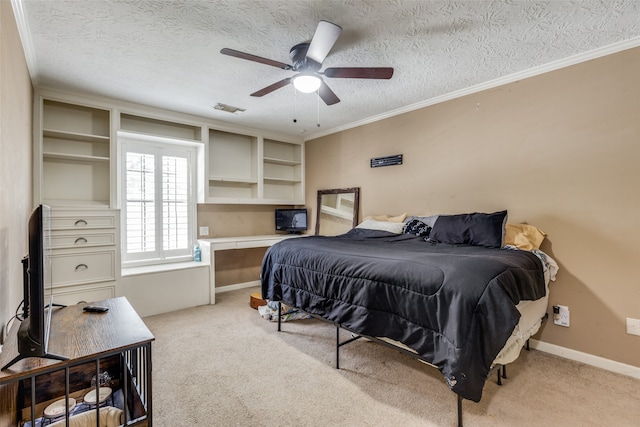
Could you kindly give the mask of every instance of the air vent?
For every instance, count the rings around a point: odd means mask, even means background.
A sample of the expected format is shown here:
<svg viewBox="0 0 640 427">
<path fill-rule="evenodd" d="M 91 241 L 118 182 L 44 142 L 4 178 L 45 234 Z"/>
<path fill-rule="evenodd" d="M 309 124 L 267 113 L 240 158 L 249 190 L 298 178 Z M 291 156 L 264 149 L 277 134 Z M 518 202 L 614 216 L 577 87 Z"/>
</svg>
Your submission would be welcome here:
<svg viewBox="0 0 640 427">
<path fill-rule="evenodd" d="M 371 168 L 387 166 L 396 165 L 401 165 L 403 162 L 403 157 L 402 153 L 397 155 L 387 156 L 385 157 L 371 158 Z"/>
<path fill-rule="evenodd" d="M 228 105 L 227 104 L 217 103 L 213 108 L 217 110 L 235 114 L 239 114 L 245 112 L 246 110 L 241 108 Z"/>
</svg>

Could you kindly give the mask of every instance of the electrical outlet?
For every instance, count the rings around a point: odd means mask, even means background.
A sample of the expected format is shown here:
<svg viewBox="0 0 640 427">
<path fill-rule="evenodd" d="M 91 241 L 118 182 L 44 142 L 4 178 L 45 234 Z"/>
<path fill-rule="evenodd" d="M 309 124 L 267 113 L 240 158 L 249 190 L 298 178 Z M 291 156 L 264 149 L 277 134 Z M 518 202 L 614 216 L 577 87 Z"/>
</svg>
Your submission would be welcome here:
<svg viewBox="0 0 640 427">
<path fill-rule="evenodd" d="M 209 227 L 207 226 L 200 226 L 199 229 L 199 235 L 202 236 L 208 236 L 209 234 Z"/>
<path fill-rule="evenodd" d="M 627 334 L 638 335 L 640 336 L 640 319 L 628 318 L 626 320 L 627 329 L 626 327 Z"/>
<path fill-rule="evenodd" d="M 570 314 L 568 306 L 558 305 L 554 305 L 553 308 L 553 316 L 554 324 L 561 326 L 568 327 L 570 326 Z"/>
</svg>

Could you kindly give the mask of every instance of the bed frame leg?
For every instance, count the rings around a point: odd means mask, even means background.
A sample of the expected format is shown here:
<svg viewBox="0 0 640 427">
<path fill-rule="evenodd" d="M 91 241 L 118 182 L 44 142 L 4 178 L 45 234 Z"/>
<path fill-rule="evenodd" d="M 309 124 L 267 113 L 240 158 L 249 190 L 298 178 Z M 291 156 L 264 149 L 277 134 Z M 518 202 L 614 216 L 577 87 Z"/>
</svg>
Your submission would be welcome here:
<svg viewBox="0 0 640 427">
<path fill-rule="evenodd" d="M 498 366 L 497 373 L 497 383 L 500 387 L 502 384 L 502 378 L 507 379 L 506 369 L 506 365 L 500 365 L 502 366 Z"/>
<path fill-rule="evenodd" d="M 458 427 L 463 427 L 462 412 L 462 397 L 459 395 L 457 395 L 457 411 L 458 423 Z"/>
<path fill-rule="evenodd" d="M 529 351 L 530 349 L 530 344 L 529 339 L 527 339 L 526 344 L 526 350 Z"/>
<path fill-rule="evenodd" d="M 279 333 L 281 330 L 281 322 L 282 308 L 282 304 L 279 300 L 278 303 L 278 324 L 277 329 Z"/>
<path fill-rule="evenodd" d="M 340 327 L 338 326 L 336 326 L 336 369 L 340 369 L 339 362 L 339 358 L 340 340 Z"/>
</svg>

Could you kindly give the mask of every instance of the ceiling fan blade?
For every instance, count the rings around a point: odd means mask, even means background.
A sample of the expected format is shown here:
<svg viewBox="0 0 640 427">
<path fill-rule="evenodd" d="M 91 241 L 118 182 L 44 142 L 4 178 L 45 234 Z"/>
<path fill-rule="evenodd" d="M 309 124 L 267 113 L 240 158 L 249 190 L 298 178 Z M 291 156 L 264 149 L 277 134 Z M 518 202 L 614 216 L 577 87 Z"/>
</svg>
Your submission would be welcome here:
<svg viewBox="0 0 640 427">
<path fill-rule="evenodd" d="M 394 69 L 389 67 L 339 67 L 337 68 L 329 68 L 323 71 L 324 76 L 331 78 L 351 78 L 374 79 L 390 79 L 393 75 Z"/>
<path fill-rule="evenodd" d="M 291 82 L 292 78 L 286 78 L 284 79 L 264 88 L 255 92 L 250 95 L 256 97 L 261 97 L 270 93 L 278 89 L 287 85 Z"/>
<path fill-rule="evenodd" d="M 318 93 L 320 97 L 325 103 L 327 105 L 332 105 L 341 101 L 332 90 L 328 86 L 324 81 L 322 81 Z"/>
<path fill-rule="evenodd" d="M 327 21 L 320 21 L 308 48 L 306 58 L 310 59 L 321 65 L 342 32 L 342 27 Z"/>
<path fill-rule="evenodd" d="M 287 70 L 292 69 L 291 65 L 250 54 L 227 48 L 223 48 L 220 53 L 230 56 L 252 61 L 268 65 Z"/>
</svg>

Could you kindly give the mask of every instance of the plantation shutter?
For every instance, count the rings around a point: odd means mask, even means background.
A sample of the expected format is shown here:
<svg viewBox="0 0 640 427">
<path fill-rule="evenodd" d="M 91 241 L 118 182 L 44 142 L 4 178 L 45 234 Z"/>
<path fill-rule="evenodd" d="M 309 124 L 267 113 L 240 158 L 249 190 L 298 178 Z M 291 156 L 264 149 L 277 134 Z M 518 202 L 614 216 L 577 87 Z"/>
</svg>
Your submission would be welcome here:
<svg viewBox="0 0 640 427">
<path fill-rule="evenodd" d="M 145 264 L 186 259 L 191 257 L 191 248 L 193 241 L 193 221 L 195 201 L 192 186 L 193 179 L 192 160 L 195 151 L 189 147 L 177 147 L 166 144 L 161 145 L 131 142 L 124 144 L 124 169 L 123 208 L 123 263 Z"/>
</svg>

